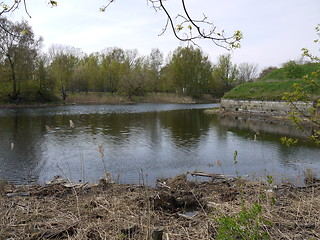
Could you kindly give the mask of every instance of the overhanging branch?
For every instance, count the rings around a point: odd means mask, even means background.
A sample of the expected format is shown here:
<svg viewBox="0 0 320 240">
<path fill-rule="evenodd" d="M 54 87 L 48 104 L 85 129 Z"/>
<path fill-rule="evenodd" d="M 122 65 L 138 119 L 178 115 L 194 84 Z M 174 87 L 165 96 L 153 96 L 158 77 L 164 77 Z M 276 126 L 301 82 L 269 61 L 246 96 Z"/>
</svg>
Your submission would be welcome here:
<svg viewBox="0 0 320 240">
<path fill-rule="evenodd" d="M 240 31 L 236 31 L 232 36 L 226 36 L 224 31 L 218 32 L 216 26 L 212 22 L 208 21 L 206 16 L 204 14 L 202 19 L 198 20 L 192 18 L 189 12 L 185 3 L 185 0 L 181 0 L 183 12 L 177 15 L 175 19 L 181 19 L 180 23 L 176 25 L 171 14 L 165 4 L 166 0 L 147 0 L 147 3 L 150 3 L 155 11 L 164 11 L 167 18 L 166 24 L 159 35 L 163 35 L 168 29 L 170 27 L 175 37 L 179 40 L 183 42 L 191 42 L 196 45 L 198 44 L 194 41 L 204 39 L 212 41 L 216 46 L 222 47 L 229 50 L 235 48 L 239 48 L 242 37 L 242 33 Z M 104 12 L 111 4 L 117 0 L 108 0 L 107 5 L 99 9 Z M 204 24 L 206 26 L 201 28 L 200 24 Z"/>
<path fill-rule="evenodd" d="M 239 31 L 235 31 L 233 35 L 227 36 L 223 30 L 219 32 L 213 22 L 208 21 L 205 15 L 200 20 L 192 18 L 185 3 L 185 0 L 181 0 L 182 9 L 182 13 L 177 15 L 175 19 L 181 19 L 180 23 L 176 25 L 174 21 L 172 15 L 165 4 L 166 0 L 147 0 L 147 4 L 151 4 L 153 9 L 156 11 L 164 11 L 167 18 L 166 23 L 160 35 L 167 31 L 168 27 L 170 27 L 175 37 L 179 40 L 185 42 L 191 42 L 196 45 L 197 45 L 195 41 L 203 39 L 212 41 L 216 45 L 224 48 L 229 50 L 235 48 L 239 48 L 242 37 L 242 33 Z M 14 11 L 18 8 L 21 3 L 23 3 L 25 11 L 30 18 L 31 16 L 28 11 L 27 6 L 27 0 L 15 0 L 11 6 L 9 6 L 1 2 L 0 5 L 3 8 L 0 12 L 0 16 L 6 13 Z M 116 2 L 116 0 L 107 0 L 107 5 L 100 7 L 100 11 L 104 12 L 112 3 Z M 57 6 L 57 1 L 51 0 L 47 2 L 52 6 Z M 204 25 L 203 27 L 200 25 Z"/>
</svg>

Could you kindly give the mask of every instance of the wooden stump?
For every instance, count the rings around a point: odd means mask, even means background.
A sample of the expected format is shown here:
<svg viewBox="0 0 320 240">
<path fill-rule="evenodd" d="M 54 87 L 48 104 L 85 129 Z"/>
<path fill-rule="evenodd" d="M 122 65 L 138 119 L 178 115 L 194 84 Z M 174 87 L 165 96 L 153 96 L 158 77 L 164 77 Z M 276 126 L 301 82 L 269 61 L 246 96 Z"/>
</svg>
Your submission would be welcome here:
<svg viewBox="0 0 320 240">
<path fill-rule="evenodd" d="M 163 234 L 163 229 L 153 229 L 152 232 L 152 240 L 162 240 Z"/>
</svg>

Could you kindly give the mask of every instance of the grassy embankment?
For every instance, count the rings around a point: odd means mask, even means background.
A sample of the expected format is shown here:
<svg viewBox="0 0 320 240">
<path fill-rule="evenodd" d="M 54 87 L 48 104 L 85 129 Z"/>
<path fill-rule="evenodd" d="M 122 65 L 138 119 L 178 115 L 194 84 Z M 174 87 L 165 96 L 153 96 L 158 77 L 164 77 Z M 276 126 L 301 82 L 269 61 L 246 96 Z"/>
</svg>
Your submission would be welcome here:
<svg viewBox="0 0 320 240">
<path fill-rule="evenodd" d="M 250 82 L 243 84 L 239 85 L 234 88 L 229 92 L 225 94 L 223 98 L 248 100 L 252 99 L 257 100 L 268 100 L 272 101 L 277 100 L 282 100 L 283 93 L 288 92 L 292 92 L 295 90 L 293 86 L 294 83 L 298 83 L 302 79 L 287 79 L 285 70 L 283 67 L 272 72 L 266 76 L 258 82 Z M 301 65 L 302 74 L 305 75 L 317 70 L 320 66 L 320 64 L 314 64 L 309 64 Z M 320 89 L 310 87 L 308 90 L 308 93 L 314 96 L 320 95 Z"/>
</svg>

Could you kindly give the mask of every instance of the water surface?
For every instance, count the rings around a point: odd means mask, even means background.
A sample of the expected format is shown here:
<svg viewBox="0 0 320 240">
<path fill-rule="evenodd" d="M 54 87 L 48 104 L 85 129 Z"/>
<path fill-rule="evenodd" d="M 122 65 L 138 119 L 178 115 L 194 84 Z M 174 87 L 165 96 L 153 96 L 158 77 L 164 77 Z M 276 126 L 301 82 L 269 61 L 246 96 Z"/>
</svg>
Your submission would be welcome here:
<svg viewBox="0 0 320 240">
<path fill-rule="evenodd" d="M 312 168 L 316 173 L 320 173 L 319 150 L 316 146 L 305 144 L 289 147 L 283 145 L 278 141 L 281 136 L 300 135 L 288 123 L 220 116 L 205 114 L 204 109 L 218 105 L 213 104 L 138 104 L 134 105 L 65 106 L 59 107 L 0 110 L 0 179 L 5 179 L 18 184 L 31 182 L 44 183 L 56 175 L 62 175 L 69 178 L 73 181 L 85 181 L 96 182 L 106 171 L 111 173 L 113 179 L 128 183 L 138 183 L 143 181 L 149 184 L 154 184 L 157 178 L 173 176 L 190 171 L 206 171 L 231 175 L 244 175 L 259 176 L 272 175 L 277 178 L 302 179 L 305 168 Z M 234 156 L 235 150 L 238 154 L 235 165 Z M 74 128 L 70 126 L 70 119 L 75 124 Z"/>
</svg>

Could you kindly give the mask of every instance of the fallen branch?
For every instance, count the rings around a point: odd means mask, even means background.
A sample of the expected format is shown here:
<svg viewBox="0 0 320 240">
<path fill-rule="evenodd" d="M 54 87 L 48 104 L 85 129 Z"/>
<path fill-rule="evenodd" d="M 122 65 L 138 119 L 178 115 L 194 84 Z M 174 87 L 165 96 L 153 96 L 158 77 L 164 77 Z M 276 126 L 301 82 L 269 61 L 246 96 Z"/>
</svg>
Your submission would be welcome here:
<svg viewBox="0 0 320 240">
<path fill-rule="evenodd" d="M 41 232 L 37 232 L 33 234 L 32 235 L 29 239 L 30 240 L 50 239 L 61 239 L 70 236 L 74 235 L 76 232 L 76 227 L 79 223 L 80 222 L 76 222 L 74 223 L 69 225 L 63 228 L 55 230 L 48 230 Z"/>
</svg>

